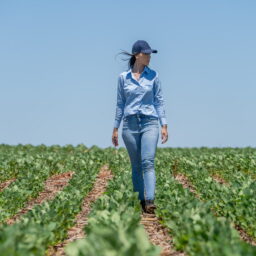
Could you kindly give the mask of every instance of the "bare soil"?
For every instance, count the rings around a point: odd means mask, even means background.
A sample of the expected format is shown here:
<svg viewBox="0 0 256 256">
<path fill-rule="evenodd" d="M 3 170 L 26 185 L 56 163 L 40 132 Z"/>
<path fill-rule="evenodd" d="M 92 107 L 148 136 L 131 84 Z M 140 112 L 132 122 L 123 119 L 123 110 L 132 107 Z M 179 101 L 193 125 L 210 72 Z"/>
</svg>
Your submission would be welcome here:
<svg viewBox="0 0 256 256">
<path fill-rule="evenodd" d="M 230 184 L 223 178 L 218 174 L 214 174 L 210 176 L 217 182 L 223 185 L 229 186 Z"/>
<path fill-rule="evenodd" d="M 184 256 L 187 255 L 183 252 L 176 251 L 173 244 L 172 239 L 167 229 L 161 224 L 159 220 L 156 216 L 155 214 L 150 214 L 142 212 L 141 217 L 141 222 L 139 223 L 143 224 L 146 231 L 148 235 L 148 237 L 152 244 L 160 246 L 162 249 L 161 256 Z"/>
<path fill-rule="evenodd" d="M 10 179 L 6 181 L 1 183 L 0 186 L 0 192 L 6 188 L 13 182 L 17 179 L 15 178 L 11 178 L 13 179 Z"/>
</svg>

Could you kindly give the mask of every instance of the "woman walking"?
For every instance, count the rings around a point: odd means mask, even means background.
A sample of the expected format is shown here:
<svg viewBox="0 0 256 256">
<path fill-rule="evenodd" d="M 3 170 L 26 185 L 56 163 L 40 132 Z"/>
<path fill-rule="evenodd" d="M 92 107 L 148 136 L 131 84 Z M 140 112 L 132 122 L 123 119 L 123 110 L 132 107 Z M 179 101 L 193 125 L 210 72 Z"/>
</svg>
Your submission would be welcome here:
<svg viewBox="0 0 256 256">
<path fill-rule="evenodd" d="M 132 169 L 132 173 L 133 191 L 139 192 L 139 198 L 143 211 L 149 213 L 153 213 L 156 207 L 154 204 L 156 176 L 155 177 L 154 161 L 159 135 L 159 126 L 158 121 L 160 121 L 161 127 L 161 133 L 162 143 L 166 142 L 168 138 L 167 123 L 162 92 L 161 85 L 157 72 L 148 67 L 152 53 L 157 53 L 157 50 L 153 50 L 145 40 L 137 40 L 132 47 L 132 54 L 125 52 L 121 52 L 127 55 L 131 56 L 129 62 L 129 70 L 121 73 L 118 78 L 116 112 L 112 140 L 114 146 L 118 146 L 118 128 L 123 117 L 122 137 L 128 152 Z"/>
</svg>

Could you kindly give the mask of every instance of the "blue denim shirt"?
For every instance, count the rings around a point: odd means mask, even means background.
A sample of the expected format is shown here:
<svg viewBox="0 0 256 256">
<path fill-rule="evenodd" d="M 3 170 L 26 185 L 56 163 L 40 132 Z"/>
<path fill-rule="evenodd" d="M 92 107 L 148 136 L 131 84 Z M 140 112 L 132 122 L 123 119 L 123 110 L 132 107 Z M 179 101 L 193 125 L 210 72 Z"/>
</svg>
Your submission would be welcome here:
<svg viewBox="0 0 256 256">
<path fill-rule="evenodd" d="M 158 76 L 158 72 L 152 69 L 147 66 L 145 66 L 143 71 L 138 81 L 136 79 L 131 72 L 132 70 L 131 68 L 127 71 L 122 72 L 118 77 L 117 96 L 116 112 L 115 116 L 114 127 L 119 128 L 121 120 L 126 116 L 139 113 L 140 114 L 148 115 L 153 116 L 159 118 L 161 126 L 167 123 L 165 110 L 164 105 L 164 101 L 161 87 L 161 83 Z"/>
</svg>

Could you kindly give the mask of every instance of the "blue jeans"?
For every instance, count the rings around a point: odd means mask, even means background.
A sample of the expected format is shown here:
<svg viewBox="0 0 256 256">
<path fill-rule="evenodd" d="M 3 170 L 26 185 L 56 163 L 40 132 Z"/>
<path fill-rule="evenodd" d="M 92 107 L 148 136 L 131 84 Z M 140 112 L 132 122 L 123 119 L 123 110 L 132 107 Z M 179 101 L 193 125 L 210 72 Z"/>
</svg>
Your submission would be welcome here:
<svg viewBox="0 0 256 256">
<path fill-rule="evenodd" d="M 132 173 L 133 191 L 139 192 L 138 199 L 141 200 L 154 200 L 156 178 L 155 173 L 154 165 L 154 161 L 159 135 L 159 127 L 158 118 L 153 116 L 144 115 L 138 114 L 130 115 L 124 118 L 123 120 L 122 137 L 128 152 L 131 164 L 132 169 Z"/>
</svg>

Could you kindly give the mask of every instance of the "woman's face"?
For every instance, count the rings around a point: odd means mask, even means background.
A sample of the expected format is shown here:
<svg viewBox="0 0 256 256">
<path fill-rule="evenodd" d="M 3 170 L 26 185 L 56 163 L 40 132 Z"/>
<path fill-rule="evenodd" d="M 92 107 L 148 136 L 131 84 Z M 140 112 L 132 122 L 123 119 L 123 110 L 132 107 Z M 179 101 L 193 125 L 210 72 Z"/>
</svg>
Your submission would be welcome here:
<svg viewBox="0 0 256 256">
<path fill-rule="evenodd" d="M 135 55 L 136 59 L 136 61 L 140 63 L 140 64 L 147 65 L 148 65 L 150 61 L 151 56 L 150 52 L 149 54 L 143 53 L 139 53 Z"/>
</svg>

